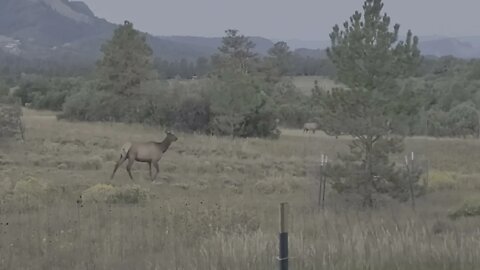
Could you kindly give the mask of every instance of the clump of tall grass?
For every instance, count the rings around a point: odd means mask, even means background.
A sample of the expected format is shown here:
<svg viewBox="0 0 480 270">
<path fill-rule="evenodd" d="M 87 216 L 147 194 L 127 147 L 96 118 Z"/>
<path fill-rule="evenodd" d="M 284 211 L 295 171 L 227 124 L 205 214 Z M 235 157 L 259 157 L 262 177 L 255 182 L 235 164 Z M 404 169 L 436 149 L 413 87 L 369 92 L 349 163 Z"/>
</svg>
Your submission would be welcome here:
<svg viewBox="0 0 480 270">
<path fill-rule="evenodd" d="M 18 205 L 19 209 L 37 209 L 43 206 L 48 200 L 48 190 L 47 185 L 43 183 L 35 177 L 29 176 L 24 179 L 17 181 L 14 186 L 12 191 L 9 193 L 13 196 L 6 198 L 14 202 Z"/>
<path fill-rule="evenodd" d="M 119 204 L 142 204 L 146 202 L 149 198 L 149 191 L 137 185 L 126 186 L 122 187 L 115 187 L 110 185 L 102 184 L 98 184 L 93 186 L 82 192 L 83 201 L 87 203 L 91 202 L 96 203 Z"/>
<path fill-rule="evenodd" d="M 467 217 L 480 216 L 480 197 L 472 197 L 465 200 L 464 201 L 461 205 L 454 209 L 450 211 L 449 216 L 450 218 L 455 219 L 462 217 Z"/>
</svg>

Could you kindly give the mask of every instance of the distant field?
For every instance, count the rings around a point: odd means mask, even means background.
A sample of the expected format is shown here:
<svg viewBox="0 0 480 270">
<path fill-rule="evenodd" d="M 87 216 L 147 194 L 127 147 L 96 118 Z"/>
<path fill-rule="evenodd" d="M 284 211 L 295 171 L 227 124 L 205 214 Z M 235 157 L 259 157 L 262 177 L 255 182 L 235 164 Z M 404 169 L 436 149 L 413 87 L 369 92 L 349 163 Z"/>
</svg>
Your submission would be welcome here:
<svg viewBox="0 0 480 270">
<path fill-rule="evenodd" d="M 321 133 L 308 135 L 299 130 L 284 130 L 280 140 L 218 138 L 200 135 L 178 134 L 179 139 L 166 154 L 160 164 L 160 174 L 156 183 L 148 181 L 148 165 L 135 163 L 133 173 L 136 181 L 129 180 L 123 164 L 112 182 L 109 177 L 122 143 L 131 140 L 161 140 L 165 134 L 161 129 L 139 125 L 92 123 L 74 123 L 58 121 L 52 113 L 26 110 L 24 119 L 27 129 L 27 141 L 0 144 L 0 269 L 276 269 L 277 262 L 278 203 L 286 201 L 291 204 L 290 249 L 292 269 L 338 269 L 342 270 L 373 269 L 476 269 L 480 263 L 480 217 L 453 221 L 447 218 L 448 211 L 470 196 L 477 196 L 480 189 L 480 140 L 413 138 L 407 139 L 406 152 L 415 151 L 420 159 L 429 158 L 431 167 L 431 189 L 428 195 L 418 200 L 417 212 L 413 212 L 408 205 L 391 202 L 374 211 L 360 210 L 328 189 L 326 212 L 316 208 L 317 172 L 320 155 L 325 152 L 335 162 L 337 152 L 345 151 L 349 138 L 336 139 Z M 116 189 L 127 190 L 106 203 L 97 201 Z M 135 201 L 143 194 L 147 195 L 144 201 Z"/>
<path fill-rule="evenodd" d="M 315 80 L 317 80 L 321 88 L 328 90 L 340 85 L 336 83 L 336 82 L 329 78 L 321 76 L 296 76 L 291 78 L 295 86 L 299 89 L 305 94 L 310 95 L 311 91 L 314 87 Z M 201 83 L 205 79 L 198 79 L 194 80 L 188 79 L 172 79 L 167 81 L 171 87 L 176 84 L 183 85 L 190 85 L 197 83 Z"/>
<path fill-rule="evenodd" d="M 329 90 L 339 85 L 334 81 L 332 79 L 321 76 L 295 76 L 297 77 L 293 77 L 293 82 L 299 90 L 300 89 L 303 93 L 307 94 L 311 94 L 311 90 L 314 88 L 314 84 L 315 80 L 317 80 L 320 87 L 324 89 Z"/>
</svg>

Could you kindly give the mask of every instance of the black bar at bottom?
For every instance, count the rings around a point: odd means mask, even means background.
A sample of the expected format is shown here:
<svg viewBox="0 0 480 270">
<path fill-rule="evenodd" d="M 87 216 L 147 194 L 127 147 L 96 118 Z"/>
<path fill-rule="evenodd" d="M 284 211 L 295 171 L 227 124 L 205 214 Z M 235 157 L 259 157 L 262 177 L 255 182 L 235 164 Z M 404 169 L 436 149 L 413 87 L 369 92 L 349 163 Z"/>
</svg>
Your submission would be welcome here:
<svg viewBox="0 0 480 270">
<path fill-rule="evenodd" d="M 286 232 L 282 232 L 284 233 L 280 233 L 279 238 L 280 242 L 279 251 L 279 260 L 280 270 L 288 270 L 288 233 Z"/>
</svg>

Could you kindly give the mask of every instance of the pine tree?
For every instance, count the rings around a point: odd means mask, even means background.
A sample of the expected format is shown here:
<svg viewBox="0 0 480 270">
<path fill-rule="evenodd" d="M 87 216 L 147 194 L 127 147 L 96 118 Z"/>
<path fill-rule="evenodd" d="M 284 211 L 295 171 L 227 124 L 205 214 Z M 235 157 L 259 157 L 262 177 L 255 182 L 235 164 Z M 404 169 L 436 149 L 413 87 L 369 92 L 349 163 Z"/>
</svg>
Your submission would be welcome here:
<svg viewBox="0 0 480 270">
<path fill-rule="evenodd" d="M 361 194 L 366 205 L 372 206 L 374 193 L 386 193 L 397 194 L 404 188 L 401 169 L 389 160 L 390 154 L 402 151 L 403 145 L 403 137 L 392 134 L 400 135 L 400 115 L 412 112 L 402 107 L 408 103 L 408 99 L 397 85 L 397 79 L 413 74 L 420 59 L 420 53 L 417 47 L 419 39 L 408 30 L 405 41 L 398 40 L 400 26 L 396 23 L 390 31 L 390 17 L 386 14 L 382 14 L 383 4 L 381 0 L 365 0 L 363 7 L 363 14 L 357 11 L 343 25 L 343 30 L 336 24 L 331 35 L 331 46 L 327 51 L 329 57 L 336 67 L 338 79 L 345 87 L 317 95 L 322 118 L 322 127 L 330 135 L 349 135 L 353 137 L 349 154 L 340 156 L 341 163 L 334 166 L 332 171 L 333 187 L 340 191 L 350 191 L 355 190 Z"/>
<path fill-rule="evenodd" d="M 269 102 L 270 98 L 267 94 L 271 85 L 264 81 L 264 74 L 259 73 L 256 68 L 257 60 L 257 55 L 251 50 L 256 46 L 249 38 L 239 34 L 237 30 L 227 30 L 218 54 L 213 57 L 212 62 L 215 72 L 212 81 L 212 85 L 209 90 L 212 115 L 212 129 L 214 133 L 225 135 L 248 137 L 254 136 L 267 137 L 277 132 L 274 116 Z"/>
<path fill-rule="evenodd" d="M 109 91 L 126 96 L 131 95 L 136 87 L 142 82 L 147 80 L 153 76 L 153 62 L 152 51 L 146 41 L 146 36 L 133 28 L 133 24 L 127 21 L 124 24 L 116 29 L 112 38 L 103 45 L 101 49 L 104 55 L 97 65 L 98 71 L 100 78 L 100 89 Z"/>
<path fill-rule="evenodd" d="M 233 71 L 245 74 L 251 73 L 253 71 L 255 62 L 257 61 L 257 54 L 253 52 L 255 45 L 249 38 L 239 34 L 238 30 L 233 29 L 225 30 L 226 36 L 222 38 L 222 46 L 218 48 L 220 54 L 215 55 L 213 58 L 215 65 L 217 69 L 233 69 Z"/>
<path fill-rule="evenodd" d="M 286 42 L 281 41 L 276 43 L 275 43 L 273 47 L 269 49 L 268 54 L 264 62 L 266 75 L 268 81 L 277 82 L 290 71 L 291 67 L 293 63 L 292 54 L 288 45 Z"/>
</svg>

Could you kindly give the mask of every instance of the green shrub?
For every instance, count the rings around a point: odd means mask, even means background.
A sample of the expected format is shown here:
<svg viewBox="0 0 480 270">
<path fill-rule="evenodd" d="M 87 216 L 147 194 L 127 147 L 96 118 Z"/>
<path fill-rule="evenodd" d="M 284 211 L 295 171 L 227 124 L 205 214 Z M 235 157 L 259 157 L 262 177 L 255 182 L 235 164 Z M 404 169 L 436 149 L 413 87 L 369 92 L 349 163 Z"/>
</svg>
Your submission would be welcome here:
<svg viewBox="0 0 480 270">
<path fill-rule="evenodd" d="M 478 137 L 480 128 L 479 123 L 479 119 L 478 112 L 475 107 L 475 105 L 469 102 L 465 102 L 458 105 L 453 108 L 448 114 L 448 124 L 450 131 L 451 135 L 456 136 L 460 136 L 473 135 Z"/>
<path fill-rule="evenodd" d="M 102 184 L 98 184 L 94 186 L 93 186 L 82 192 L 82 197 L 85 203 L 86 202 L 105 203 L 109 202 L 116 192 L 116 188 L 110 185 Z"/>
<path fill-rule="evenodd" d="M 90 109 L 89 105 L 92 97 L 96 93 L 93 91 L 83 90 L 78 92 L 67 98 L 63 106 L 63 113 L 59 117 L 59 118 L 71 120 L 87 120 L 87 114 Z"/>
<path fill-rule="evenodd" d="M 37 179 L 33 177 L 27 177 L 26 179 L 17 181 L 13 189 L 13 196 L 11 199 L 17 203 L 21 208 L 32 209 L 36 209 L 42 206 L 48 199 L 47 189 L 47 185 L 43 184 Z"/>
<path fill-rule="evenodd" d="M 276 115 L 273 111 L 268 108 L 262 108 L 246 115 L 244 117 L 241 127 L 238 132 L 240 137 L 258 137 L 265 138 L 278 139 L 280 135 L 280 131 L 278 128 L 276 120 L 277 119 Z"/>
<path fill-rule="evenodd" d="M 36 109 L 46 109 L 56 111 L 60 111 L 67 97 L 74 93 L 79 92 L 84 84 L 87 84 L 82 79 L 74 78 L 50 78 L 34 75 L 28 75 L 23 77 L 22 77 L 19 83 L 19 88 L 15 91 L 14 96 L 20 98 L 22 104 L 31 103 L 31 106 Z"/>
<path fill-rule="evenodd" d="M 66 98 L 67 97 L 69 93 L 65 91 L 58 92 L 52 91 L 50 91 L 45 94 L 34 94 L 32 105 L 32 108 L 39 109 L 47 109 L 55 111 L 61 111 Z"/>
<path fill-rule="evenodd" d="M 465 200 L 462 205 L 450 211 L 449 216 L 450 218 L 455 219 L 462 217 L 467 217 L 480 216 L 480 198 L 476 197 L 477 198 L 470 198 Z"/>
<path fill-rule="evenodd" d="M 144 189 L 137 185 L 132 185 L 134 186 L 128 186 L 117 189 L 117 191 L 112 198 L 111 203 L 137 204 L 145 203 L 148 199 L 148 191 Z"/>
<path fill-rule="evenodd" d="M 15 98 L 7 97 L 0 97 L 0 138 L 10 138 L 19 135 L 23 138 L 24 134 L 24 127 L 22 121 L 22 111 L 20 105 Z"/>
<path fill-rule="evenodd" d="M 175 128 L 185 131 L 205 131 L 208 127 L 210 120 L 211 115 L 209 102 L 205 99 L 199 96 L 193 95 L 184 98 L 179 104 L 176 108 L 175 119 Z"/>
<path fill-rule="evenodd" d="M 103 203 L 114 204 L 141 204 L 146 202 L 149 198 L 148 191 L 136 185 L 131 186 L 119 187 L 114 187 L 110 185 L 102 184 L 98 184 L 82 192 L 82 197 L 85 202 Z"/>
<path fill-rule="evenodd" d="M 134 110 L 127 98 L 119 96 L 103 91 L 98 91 L 94 89 L 84 89 L 67 98 L 63 107 L 63 113 L 58 117 L 61 119 L 88 121 L 116 121 L 135 122 L 137 115 L 131 112 Z"/>
</svg>

